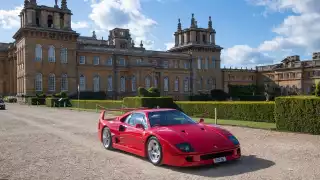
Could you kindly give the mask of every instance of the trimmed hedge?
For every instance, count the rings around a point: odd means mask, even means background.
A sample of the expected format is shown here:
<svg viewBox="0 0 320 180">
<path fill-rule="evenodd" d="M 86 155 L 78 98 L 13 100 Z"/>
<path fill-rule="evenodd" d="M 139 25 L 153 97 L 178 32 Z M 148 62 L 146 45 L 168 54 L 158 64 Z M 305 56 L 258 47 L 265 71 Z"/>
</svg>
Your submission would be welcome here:
<svg viewBox="0 0 320 180">
<path fill-rule="evenodd" d="M 249 121 L 264 122 L 268 122 L 275 123 L 274 114 L 274 108 L 275 102 L 243 102 L 239 101 L 217 102 L 198 102 L 194 101 L 192 102 L 175 102 L 183 111 L 190 116 L 195 116 L 207 118 L 215 118 L 215 113 L 214 109 L 217 108 L 217 118 L 220 119 L 240 120 Z"/>
<path fill-rule="evenodd" d="M 96 105 L 99 105 L 105 108 L 121 108 L 123 103 L 123 101 L 119 100 L 119 101 L 117 100 L 71 100 L 72 107 L 78 107 L 78 101 L 79 101 L 80 110 L 81 109 L 96 109 Z"/>
<path fill-rule="evenodd" d="M 126 97 L 124 98 L 123 99 L 123 103 L 126 107 L 133 108 L 146 107 L 150 108 L 154 108 L 158 106 L 162 108 L 174 108 L 174 102 L 172 97 Z"/>
<path fill-rule="evenodd" d="M 72 107 L 72 105 L 69 99 L 67 98 L 63 98 L 61 99 L 63 100 L 59 101 L 60 98 L 46 98 L 45 104 L 47 105 L 45 106 L 52 107 L 64 107 L 66 104 L 66 107 Z"/>
<path fill-rule="evenodd" d="M 313 96 L 290 96 L 288 97 L 277 97 L 275 101 L 275 114 L 276 126 L 278 130 L 307 133 L 315 134 L 320 135 L 320 98 Z"/>
<path fill-rule="evenodd" d="M 27 103 L 30 105 L 45 105 L 46 103 L 46 99 L 45 98 L 33 97 L 28 97 L 27 99 Z"/>
</svg>

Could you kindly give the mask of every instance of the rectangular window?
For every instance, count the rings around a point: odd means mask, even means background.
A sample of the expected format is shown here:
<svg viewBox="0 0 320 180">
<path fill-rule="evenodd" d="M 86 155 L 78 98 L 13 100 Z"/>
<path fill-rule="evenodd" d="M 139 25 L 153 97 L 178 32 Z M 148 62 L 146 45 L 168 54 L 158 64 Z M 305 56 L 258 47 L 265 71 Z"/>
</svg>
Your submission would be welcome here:
<svg viewBox="0 0 320 180">
<path fill-rule="evenodd" d="M 118 64 L 118 65 L 122 66 L 125 66 L 125 59 L 124 58 L 120 58 Z"/>
<path fill-rule="evenodd" d="M 60 53 L 61 57 L 60 55 L 61 59 L 61 63 L 67 63 L 68 62 L 67 57 L 68 56 L 67 53 L 68 53 L 67 48 L 62 48 Z"/>
<path fill-rule="evenodd" d="M 113 61 L 112 57 L 111 57 L 107 59 L 106 64 L 108 66 L 112 66 L 113 62 L 111 61 Z"/>
<path fill-rule="evenodd" d="M 208 69 L 209 65 L 209 59 L 210 58 L 206 57 L 205 62 L 205 69 Z"/>
<path fill-rule="evenodd" d="M 198 69 L 201 69 L 202 62 L 200 61 L 202 61 L 200 56 L 199 58 L 198 56 Z"/>
<path fill-rule="evenodd" d="M 79 81 L 79 87 L 80 91 L 85 91 L 86 89 L 85 77 L 82 75 L 81 74 Z"/>
<path fill-rule="evenodd" d="M 212 68 L 216 68 L 216 66 L 215 62 L 216 64 L 215 57 L 212 57 L 212 58 L 211 62 L 212 60 L 211 65 Z"/>
<path fill-rule="evenodd" d="M 166 68 L 170 67 L 169 66 L 168 61 L 164 61 L 163 63 L 163 67 Z"/>
<path fill-rule="evenodd" d="M 98 56 L 94 56 L 93 64 L 95 65 L 99 65 L 99 63 L 100 57 Z"/>
<path fill-rule="evenodd" d="M 86 57 L 84 56 L 80 56 L 79 60 L 79 64 L 85 64 Z"/>
</svg>

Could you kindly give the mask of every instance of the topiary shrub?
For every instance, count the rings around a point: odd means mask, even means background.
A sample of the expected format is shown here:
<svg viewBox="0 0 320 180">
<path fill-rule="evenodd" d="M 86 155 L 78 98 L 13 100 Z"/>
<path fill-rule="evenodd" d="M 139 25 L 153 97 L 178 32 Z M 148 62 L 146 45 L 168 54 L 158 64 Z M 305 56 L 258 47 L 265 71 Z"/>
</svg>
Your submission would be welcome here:
<svg viewBox="0 0 320 180">
<path fill-rule="evenodd" d="M 139 87 L 138 90 L 138 96 L 141 97 L 160 97 L 160 92 L 157 88 L 153 87 L 149 88 L 148 90 L 142 87 Z"/>
</svg>

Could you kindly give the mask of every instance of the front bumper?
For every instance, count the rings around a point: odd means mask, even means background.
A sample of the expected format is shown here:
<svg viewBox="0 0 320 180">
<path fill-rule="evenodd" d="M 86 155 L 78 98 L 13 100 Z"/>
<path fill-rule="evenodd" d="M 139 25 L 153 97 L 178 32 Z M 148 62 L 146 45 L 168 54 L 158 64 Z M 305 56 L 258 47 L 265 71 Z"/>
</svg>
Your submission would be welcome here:
<svg viewBox="0 0 320 180">
<path fill-rule="evenodd" d="M 0 105 L 0 109 L 5 109 L 5 105 Z"/>
<path fill-rule="evenodd" d="M 179 155 L 170 155 L 166 154 L 167 156 L 164 161 L 163 163 L 172 166 L 186 167 L 195 166 L 199 166 L 215 164 L 214 161 L 215 158 L 225 157 L 225 162 L 235 160 L 240 158 L 241 156 L 241 149 L 242 148 L 238 147 L 236 148 L 220 152 L 216 152 L 204 154 L 199 154 Z"/>
</svg>

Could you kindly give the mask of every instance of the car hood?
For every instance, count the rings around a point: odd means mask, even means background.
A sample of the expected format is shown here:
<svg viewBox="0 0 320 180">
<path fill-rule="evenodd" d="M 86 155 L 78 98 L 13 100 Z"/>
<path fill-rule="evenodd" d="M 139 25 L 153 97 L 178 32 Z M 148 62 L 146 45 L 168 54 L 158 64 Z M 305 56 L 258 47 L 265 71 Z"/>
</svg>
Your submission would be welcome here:
<svg viewBox="0 0 320 180">
<path fill-rule="evenodd" d="M 6 105 L 4 103 L 0 103 L 0 105 Z"/>
<path fill-rule="evenodd" d="M 227 131 L 213 126 L 201 124 L 189 124 L 187 125 L 179 125 L 169 126 L 157 127 L 154 131 L 158 136 L 174 146 L 177 144 L 186 142 L 190 144 L 196 152 L 200 152 L 203 153 L 208 152 L 219 151 L 227 149 L 234 148 L 235 146 L 229 139 L 228 141 L 227 135 L 232 135 Z"/>
</svg>

